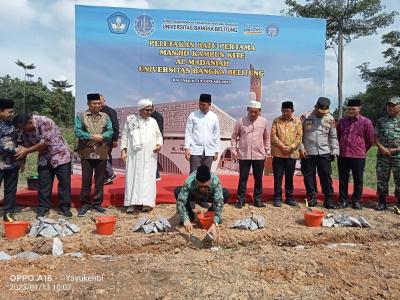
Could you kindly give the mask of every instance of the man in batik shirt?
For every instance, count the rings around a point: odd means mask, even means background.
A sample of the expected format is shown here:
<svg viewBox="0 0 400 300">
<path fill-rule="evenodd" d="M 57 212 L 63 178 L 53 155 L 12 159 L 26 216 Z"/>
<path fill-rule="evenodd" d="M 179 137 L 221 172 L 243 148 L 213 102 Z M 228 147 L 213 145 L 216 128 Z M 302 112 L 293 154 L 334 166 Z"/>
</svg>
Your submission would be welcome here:
<svg viewBox="0 0 400 300">
<path fill-rule="evenodd" d="M 24 113 L 20 113 L 14 119 L 14 125 L 19 129 L 23 131 L 24 148 L 16 155 L 17 160 L 24 158 L 29 154 L 38 151 L 38 192 L 39 204 L 36 218 L 43 217 L 48 214 L 51 206 L 51 200 L 54 177 L 57 176 L 58 184 L 58 195 L 60 212 L 67 217 L 71 217 L 72 213 L 70 212 L 71 202 L 71 152 L 58 127 L 53 120 L 45 116 L 35 115 Z"/>
</svg>

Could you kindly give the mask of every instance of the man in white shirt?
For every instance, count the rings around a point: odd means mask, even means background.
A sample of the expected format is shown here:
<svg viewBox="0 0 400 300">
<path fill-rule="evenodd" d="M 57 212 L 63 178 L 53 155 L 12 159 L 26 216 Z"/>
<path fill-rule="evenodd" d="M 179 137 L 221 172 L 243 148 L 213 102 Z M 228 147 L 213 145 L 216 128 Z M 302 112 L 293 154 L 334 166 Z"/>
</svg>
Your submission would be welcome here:
<svg viewBox="0 0 400 300">
<path fill-rule="evenodd" d="M 218 117 L 214 112 L 210 111 L 211 103 L 211 94 L 201 94 L 199 100 L 199 111 L 192 112 L 189 116 L 187 121 L 185 133 L 185 157 L 190 163 L 190 174 L 194 171 L 198 169 L 199 166 L 204 165 L 208 166 L 211 169 L 212 162 L 217 160 L 220 147 L 220 129 Z"/>
</svg>

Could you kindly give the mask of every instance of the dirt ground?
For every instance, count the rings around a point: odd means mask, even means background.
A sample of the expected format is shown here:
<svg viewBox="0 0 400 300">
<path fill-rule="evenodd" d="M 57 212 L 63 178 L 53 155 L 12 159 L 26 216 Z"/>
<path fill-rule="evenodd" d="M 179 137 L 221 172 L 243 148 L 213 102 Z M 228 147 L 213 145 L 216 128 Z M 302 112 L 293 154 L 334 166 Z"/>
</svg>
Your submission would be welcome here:
<svg viewBox="0 0 400 300">
<path fill-rule="evenodd" d="M 132 227 L 141 215 L 127 215 L 121 210 L 111 207 L 106 213 L 118 216 L 116 232 L 111 236 L 99 236 L 94 233 L 95 226 L 89 215 L 83 218 L 72 217 L 71 221 L 82 227 L 79 234 L 63 238 L 64 252 L 81 252 L 85 255 L 80 258 L 67 256 L 51 257 L 52 239 L 27 237 L 12 241 L 0 238 L 0 250 L 12 255 L 24 251 L 33 251 L 42 255 L 40 259 L 32 260 L 13 259 L 9 261 L 0 261 L 0 299 L 53 299 L 57 298 L 76 299 L 284 299 L 400 299 L 400 217 L 391 211 L 377 212 L 370 208 L 364 208 L 361 212 L 348 209 L 344 211 L 355 216 L 363 215 L 371 224 L 373 229 L 357 228 L 309 228 L 303 225 L 303 208 L 284 207 L 275 209 L 269 202 L 264 210 L 249 205 L 239 211 L 231 205 L 225 205 L 219 239 L 212 249 L 199 249 L 192 244 L 178 223 L 174 205 L 159 205 L 148 216 L 153 217 L 160 215 L 168 217 L 174 229 L 167 233 L 145 234 L 132 232 Z M 249 216 L 252 212 L 263 215 L 266 220 L 266 228 L 252 232 L 229 228 L 235 220 Z M 34 211 L 30 208 L 23 208 L 18 214 L 19 219 L 34 220 Z M 204 238 L 205 232 L 197 225 L 193 234 L 200 239 Z M 62 217 L 52 210 L 50 217 L 56 219 Z M 97 281 L 88 281 L 88 277 Z M 23 279 L 20 275 L 28 276 Z"/>
</svg>

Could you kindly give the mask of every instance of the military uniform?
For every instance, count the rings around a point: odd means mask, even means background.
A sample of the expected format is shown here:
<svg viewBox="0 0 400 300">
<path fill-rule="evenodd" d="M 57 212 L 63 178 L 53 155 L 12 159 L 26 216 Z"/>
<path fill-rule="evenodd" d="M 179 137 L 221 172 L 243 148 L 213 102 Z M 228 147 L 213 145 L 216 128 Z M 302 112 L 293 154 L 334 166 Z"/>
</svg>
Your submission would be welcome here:
<svg viewBox="0 0 400 300">
<path fill-rule="evenodd" d="M 388 188 L 390 177 L 390 173 L 392 170 L 395 184 L 395 195 L 398 201 L 398 205 L 400 205 L 400 114 L 394 117 L 386 116 L 379 119 L 375 127 L 375 134 L 379 141 L 385 148 L 392 149 L 398 149 L 389 156 L 384 156 L 378 149 L 376 166 L 377 184 L 377 192 L 382 209 L 377 208 L 381 210 L 386 208 L 386 200 L 385 198 L 389 191 Z M 400 104 L 400 97 L 390 99 L 387 103 Z"/>
<path fill-rule="evenodd" d="M 332 201 L 333 190 L 331 174 L 331 158 L 339 154 L 339 147 L 337 137 L 335 121 L 333 117 L 329 112 L 330 99 L 320 97 L 315 108 L 326 115 L 318 117 L 315 110 L 310 113 L 305 114 L 302 119 L 303 131 L 303 142 L 299 149 L 306 151 L 307 157 L 301 159 L 301 168 L 304 178 L 304 183 L 311 206 L 315 206 L 317 202 L 316 200 L 315 177 L 315 169 L 317 169 L 320 182 L 325 197 L 324 206 L 327 208 L 334 208 Z"/>
</svg>

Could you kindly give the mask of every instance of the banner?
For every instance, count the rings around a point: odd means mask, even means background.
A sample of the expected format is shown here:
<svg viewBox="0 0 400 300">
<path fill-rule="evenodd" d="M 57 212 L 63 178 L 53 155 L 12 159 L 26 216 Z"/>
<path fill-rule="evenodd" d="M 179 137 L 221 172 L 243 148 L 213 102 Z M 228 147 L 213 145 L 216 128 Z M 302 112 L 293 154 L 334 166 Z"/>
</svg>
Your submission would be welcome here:
<svg viewBox="0 0 400 300">
<path fill-rule="evenodd" d="M 209 12 L 159 10 L 86 6 L 77 5 L 76 10 L 76 112 L 86 110 L 86 93 L 98 92 L 104 95 L 108 105 L 117 110 L 122 124 L 127 114 L 132 113 L 138 100 L 142 98 L 150 98 L 165 118 L 165 146 L 162 154 L 171 166 L 164 166 L 165 171 L 186 172 L 186 162 L 174 162 L 182 159 L 182 139 L 186 120 L 189 113 L 196 109 L 198 97 L 202 93 L 212 94 L 213 109 L 220 116 L 222 145 L 221 153 L 227 150 L 232 127 L 237 118 L 245 115 L 249 92 L 254 91 L 262 105 L 262 112 L 269 122 L 279 115 L 281 102 L 289 100 L 294 102 L 296 113 L 312 110 L 317 98 L 323 94 L 324 86 L 325 20 L 262 15 Z"/>
</svg>

